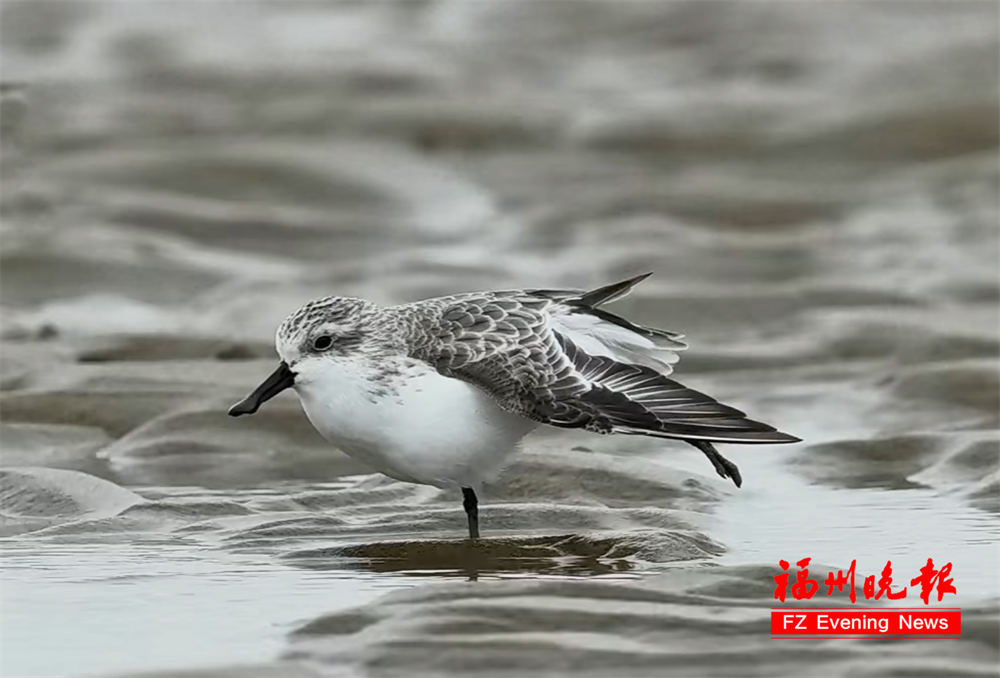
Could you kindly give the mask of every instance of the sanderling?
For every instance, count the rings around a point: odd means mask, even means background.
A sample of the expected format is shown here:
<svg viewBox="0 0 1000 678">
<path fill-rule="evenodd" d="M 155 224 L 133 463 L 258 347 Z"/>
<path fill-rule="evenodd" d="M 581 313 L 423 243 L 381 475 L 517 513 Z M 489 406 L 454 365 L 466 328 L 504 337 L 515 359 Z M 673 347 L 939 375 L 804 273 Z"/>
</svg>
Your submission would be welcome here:
<svg viewBox="0 0 1000 678">
<path fill-rule="evenodd" d="M 602 305 L 621 298 L 650 273 L 591 291 L 529 289 L 467 293 L 388 307 L 357 298 L 327 297 L 312 301 L 290 315 L 278 328 L 275 344 L 281 361 L 275 372 L 228 412 L 232 416 L 252 414 L 266 401 L 288 388 L 296 390 L 308 419 L 322 435 L 352 457 L 393 479 L 462 491 L 470 538 L 479 537 L 477 488 L 496 475 L 521 439 L 540 424 L 583 429 L 597 433 L 642 435 L 683 440 L 705 453 L 719 475 L 741 485 L 739 468 L 716 450 L 712 443 L 790 443 L 800 439 L 746 418 L 744 413 L 668 378 L 680 350 L 687 347 L 678 333 L 638 325 L 603 309 Z"/>
</svg>

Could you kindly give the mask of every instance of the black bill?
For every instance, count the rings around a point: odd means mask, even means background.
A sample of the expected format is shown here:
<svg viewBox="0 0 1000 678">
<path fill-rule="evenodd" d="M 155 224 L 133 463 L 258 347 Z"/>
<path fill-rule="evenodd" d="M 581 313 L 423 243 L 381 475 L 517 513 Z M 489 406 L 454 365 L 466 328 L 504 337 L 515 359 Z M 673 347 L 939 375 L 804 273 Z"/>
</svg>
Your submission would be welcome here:
<svg viewBox="0 0 1000 678">
<path fill-rule="evenodd" d="M 244 399 L 230 408 L 229 415 L 235 417 L 256 412 L 263 403 L 272 398 L 284 390 L 294 385 L 295 375 L 285 362 L 281 362 L 276 370 L 250 394 Z"/>
</svg>

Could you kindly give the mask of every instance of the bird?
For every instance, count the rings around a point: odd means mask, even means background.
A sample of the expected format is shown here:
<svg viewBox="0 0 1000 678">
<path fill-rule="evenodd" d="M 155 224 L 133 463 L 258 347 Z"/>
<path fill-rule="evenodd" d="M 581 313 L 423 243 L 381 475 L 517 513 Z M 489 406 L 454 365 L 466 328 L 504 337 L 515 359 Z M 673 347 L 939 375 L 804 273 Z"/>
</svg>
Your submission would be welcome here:
<svg viewBox="0 0 1000 678">
<path fill-rule="evenodd" d="M 606 434 L 637 435 L 684 441 L 703 452 L 721 478 L 743 485 L 738 466 L 717 451 L 715 443 L 771 444 L 800 442 L 798 438 L 751 419 L 741 411 L 669 378 L 686 344 L 679 333 L 640 325 L 604 309 L 650 276 L 651 272 L 593 290 L 517 289 L 464 293 L 386 307 L 355 297 L 329 296 L 311 301 L 289 315 L 276 330 L 275 345 L 280 361 L 276 370 L 227 413 L 234 417 L 253 414 L 267 401 L 288 388 L 295 390 L 307 417 L 321 435 L 351 457 L 393 479 L 462 493 L 470 541 L 480 537 L 477 489 L 497 476 L 525 436 L 542 425 Z"/>
</svg>

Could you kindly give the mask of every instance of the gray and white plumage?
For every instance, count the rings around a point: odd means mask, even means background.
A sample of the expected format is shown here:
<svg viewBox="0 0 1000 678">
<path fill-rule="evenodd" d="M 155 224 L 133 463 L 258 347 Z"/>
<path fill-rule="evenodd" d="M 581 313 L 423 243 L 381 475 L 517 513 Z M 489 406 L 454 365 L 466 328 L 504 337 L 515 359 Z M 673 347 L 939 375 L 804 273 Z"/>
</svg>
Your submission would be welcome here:
<svg viewBox="0 0 1000 678">
<path fill-rule="evenodd" d="M 758 443 L 790 442 L 797 439 L 777 432 L 773 427 L 747 419 L 744 413 L 668 378 L 679 351 L 687 348 L 680 334 L 636 325 L 599 307 L 621 297 L 649 275 L 644 275 L 588 294 L 582 291 L 519 290 L 458 295 L 396 307 L 396 312 L 409 319 L 406 346 L 408 355 L 431 363 L 441 374 L 467 381 L 484 390 L 506 410 L 545 424 L 569 428 L 582 428 L 599 433 L 623 433 L 719 442 Z M 589 317 L 604 325 L 594 342 L 604 342 L 600 354 L 581 346 Z M 616 330 L 624 330 L 616 343 Z"/>
<path fill-rule="evenodd" d="M 289 316 L 278 329 L 276 342 L 284 367 L 229 413 L 249 414 L 281 388 L 293 385 L 315 427 L 342 449 L 394 478 L 446 487 L 472 487 L 492 475 L 523 435 L 540 424 L 583 429 L 597 433 L 642 435 L 685 440 L 706 454 L 719 474 L 741 484 L 738 468 L 716 451 L 712 443 L 785 443 L 799 440 L 669 378 L 680 351 L 687 347 L 680 334 L 638 325 L 606 310 L 602 306 L 623 297 L 648 274 L 591 291 L 524 289 L 461 294 L 383 308 L 363 299 L 329 297 L 310 302 Z"/>
</svg>

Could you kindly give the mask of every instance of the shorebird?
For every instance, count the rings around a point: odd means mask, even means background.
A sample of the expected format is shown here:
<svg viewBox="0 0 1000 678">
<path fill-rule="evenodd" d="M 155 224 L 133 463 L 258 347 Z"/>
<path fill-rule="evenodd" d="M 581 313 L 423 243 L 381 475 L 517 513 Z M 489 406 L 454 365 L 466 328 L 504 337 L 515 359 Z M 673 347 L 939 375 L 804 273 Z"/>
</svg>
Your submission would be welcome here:
<svg viewBox="0 0 1000 678">
<path fill-rule="evenodd" d="M 228 411 L 232 417 L 255 413 L 262 404 L 287 388 L 294 388 L 311 423 L 328 440 L 355 459 L 394 479 L 462 491 L 470 540 L 479 537 L 477 488 L 497 475 L 522 438 L 541 424 L 608 434 L 640 435 L 682 440 L 703 451 L 719 475 L 741 485 L 738 467 L 719 453 L 712 443 L 774 444 L 800 441 L 669 378 L 679 351 L 687 347 L 678 333 L 639 325 L 603 309 L 603 305 L 622 298 L 650 273 L 590 291 L 527 289 L 465 293 L 383 308 L 364 299 L 332 296 L 311 301 L 286 318 L 275 333 L 279 367 L 251 393 Z"/>
</svg>

